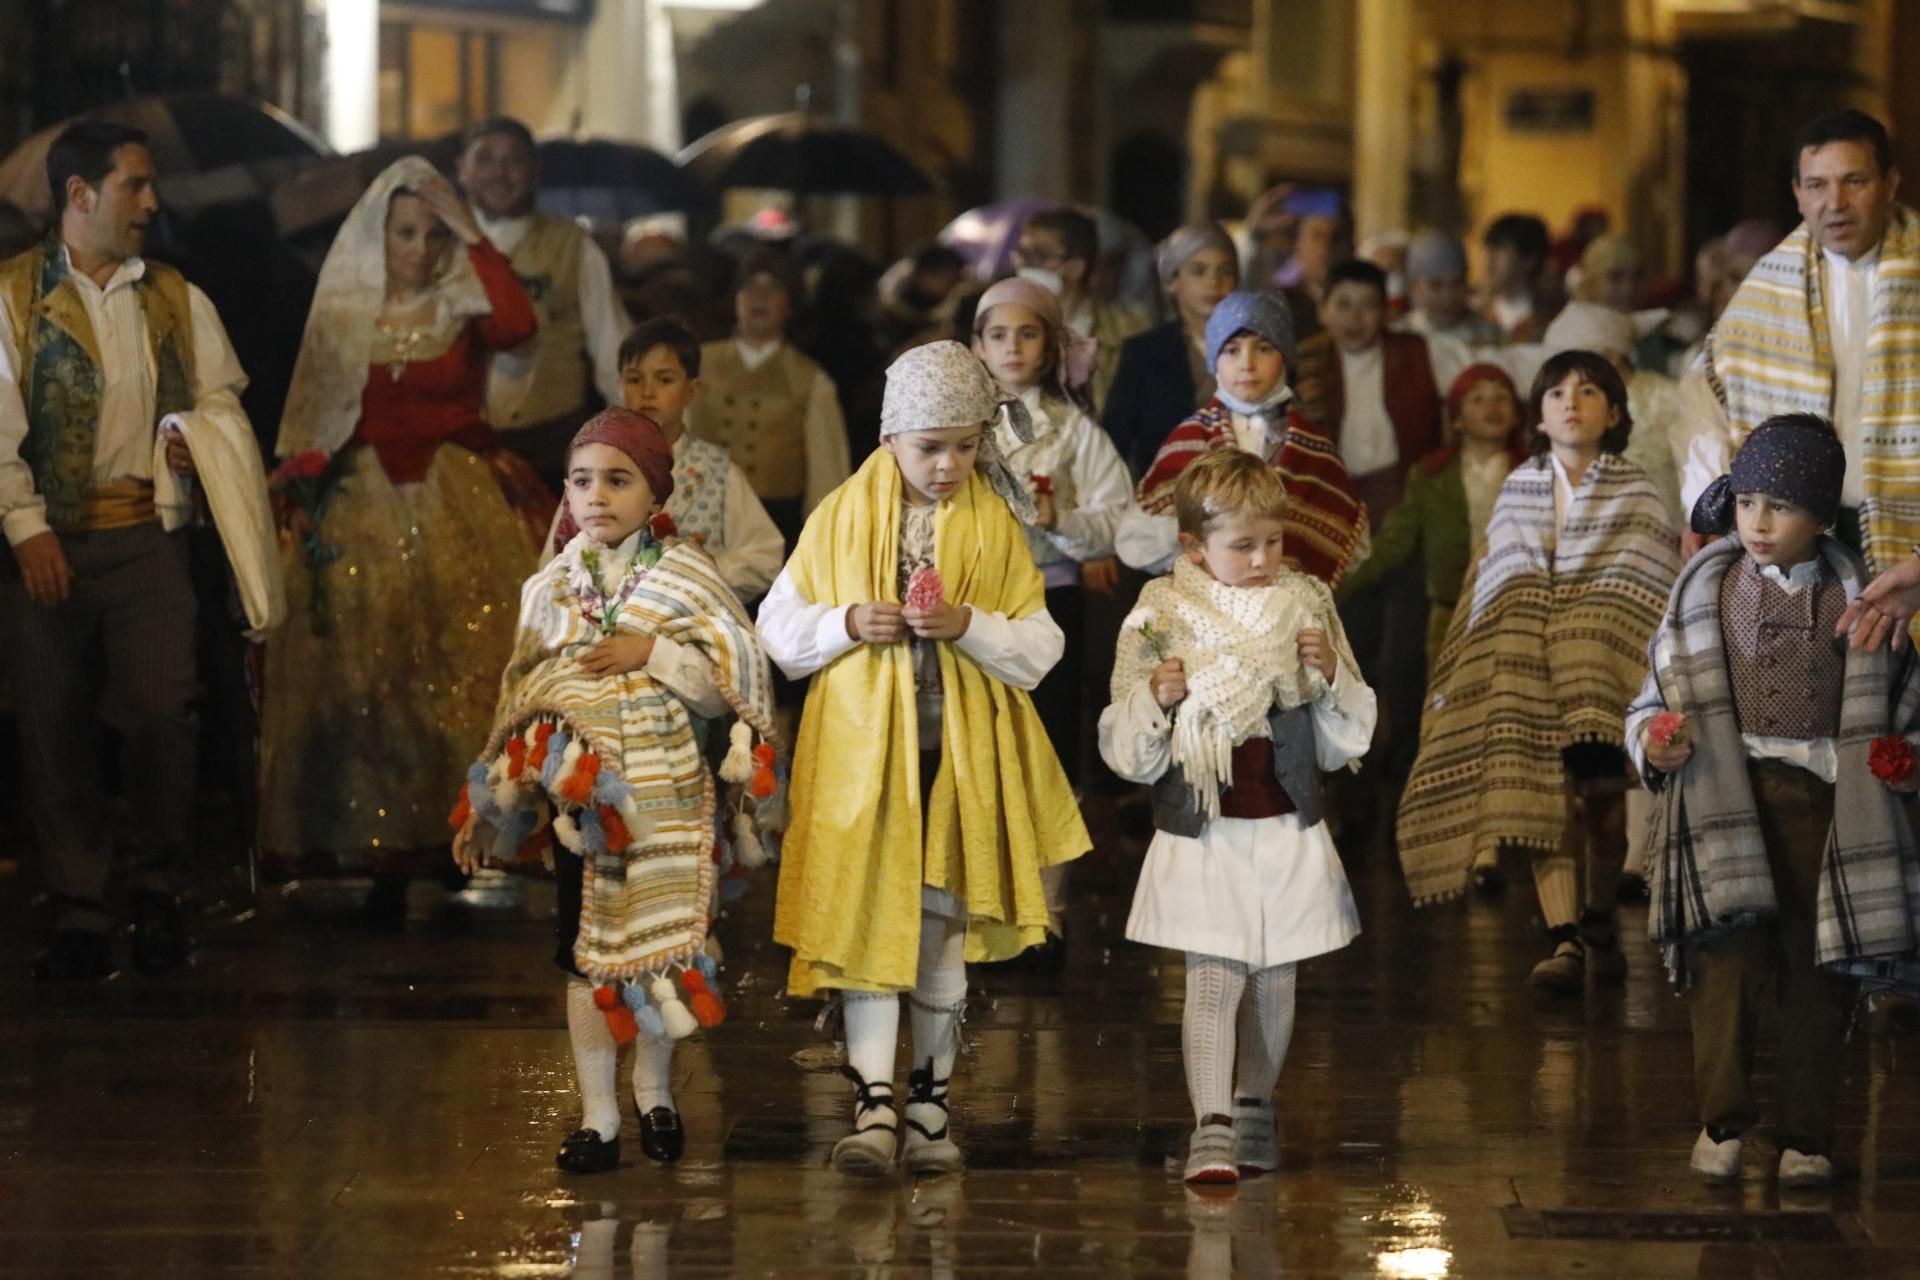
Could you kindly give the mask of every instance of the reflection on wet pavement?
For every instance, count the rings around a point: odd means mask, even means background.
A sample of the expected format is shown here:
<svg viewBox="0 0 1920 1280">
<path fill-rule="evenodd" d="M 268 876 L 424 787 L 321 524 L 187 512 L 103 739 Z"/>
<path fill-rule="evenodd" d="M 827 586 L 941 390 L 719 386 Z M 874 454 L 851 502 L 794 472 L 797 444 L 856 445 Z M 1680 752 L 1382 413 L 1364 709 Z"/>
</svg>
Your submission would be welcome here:
<svg viewBox="0 0 1920 1280">
<path fill-rule="evenodd" d="M 1636 948 L 1626 991 L 1595 990 L 1582 1002 L 1540 1003 L 1522 981 L 1538 949 L 1526 894 L 1413 913 L 1387 855 L 1348 856 L 1367 931 L 1349 951 L 1303 965 L 1298 1032 L 1279 1088 L 1284 1167 L 1221 1195 L 1186 1190 L 1177 1176 L 1189 1124 L 1179 1053 L 1180 961 L 1119 938 L 1138 852 L 1096 808 L 1099 853 L 1076 882 L 1071 968 L 1064 979 L 980 973 L 955 1086 L 954 1126 L 971 1168 L 959 1178 L 862 1184 L 832 1174 L 824 1157 L 845 1126 L 847 1087 L 813 1029 L 815 1006 L 782 997 L 783 956 L 770 943 L 771 875 L 722 924 L 732 1016 L 677 1054 L 675 1086 L 689 1133 L 687 1159 L 669 1170 L 647 1164 L 632 1141 L 618 1173 L 568 1179 L 550 1161 L 577 1114 L 559 982 L 542 941 L 543 886 L 486 886 L 463 906 L 421 886 L 406 937 L 368 935 L 327 914 L 324 893 L 275 894 L 245 923 L 209 927 L 194 969 L 164 981 L 124 974 L 91 991 L 36 991 L 24 978 L 36 922 L 17 900 L 0 907 L 0 1277 L 464 1277 L 975 1276 L 1038 1272 L 1054 1277 L 1871 1277 L 1920 1275 L 1920 1109 L 1909 1040 L 1869 1020 L 1848 1046 L 1837 1187 L 1813 1196 L 1775 1187 L 1769 1134 L 1756 1134 L 1742 1181 L 1715 1191 L 1686 1173 L 1693 1128 L 1685 1008 L 1664 989 L 1652 952 Z"/>
</svg>

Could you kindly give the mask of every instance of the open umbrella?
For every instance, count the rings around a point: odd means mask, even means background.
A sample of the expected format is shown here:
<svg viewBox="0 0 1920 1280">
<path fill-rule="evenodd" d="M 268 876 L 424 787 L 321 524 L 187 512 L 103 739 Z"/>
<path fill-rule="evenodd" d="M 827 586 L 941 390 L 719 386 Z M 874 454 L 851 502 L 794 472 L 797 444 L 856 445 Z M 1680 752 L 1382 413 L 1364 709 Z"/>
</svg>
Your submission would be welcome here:
<svg viewBox="0 0 1920 1280">
<path fill-rule="evenodd" d="M 275 107 L 214 92 L 139 96 L 104 106 L 83 117 L 133 126 L 146 132 L 159 177 L 159 191 L 164 203 L 188 214 L 217 203 L 263 197 L 303 163 L 331 153 L 323 141 Z M 51 220 L 52 198 L 45 171 L 47 153 L 57 135 L 73 121 L 65 121 L 30 136 L 0 163 L 0 195 L 43 223 Z"/>
<path fill-rule="evenodd" d="M 601 139 L 561 139 L 542 140 L 538 145 L 540 180 L 536 200 L 540 209 L 553 215 L 619 225 L 637 217 L 698 207 L 707 201 L 707 194 L 696 179 L 665 155 L 644 146 Z"/>
<path fill-rule="evenodd" d="M 802 194 L 904 195 L 933 191 L 932 180 L 892 145 L 868 130 L 823 119 L 804 110 L 745 119 L 720 127 L 684 148 L 675 159 L 712 189 L 751 188 L 782 190 Z"/>
</svg>

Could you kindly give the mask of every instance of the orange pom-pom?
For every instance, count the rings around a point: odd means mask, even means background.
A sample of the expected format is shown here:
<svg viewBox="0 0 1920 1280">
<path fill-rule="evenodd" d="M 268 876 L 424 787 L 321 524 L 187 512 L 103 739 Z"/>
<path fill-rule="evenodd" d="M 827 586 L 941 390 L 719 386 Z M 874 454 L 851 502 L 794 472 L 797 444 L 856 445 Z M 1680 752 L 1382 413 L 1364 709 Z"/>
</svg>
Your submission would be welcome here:
<svg viewBox="0 0 1920 1280">
<path fill-rule="evenodd" d="M 623 1004 L 605 1013 L 611 1036 L 617 1045 L 625 1045 L 637 1039 L 639 1033 L 638 1024 L 632 1011 Z"/>
<path fill-rule="evenodd" d="M 536 747 L 545 747 L 548 741 L 553 735 L 556 730 L 555 724 L 547 721 L 541 721 L 534 728 L 534 739 Z"/>
<path fill-rule="evenodd" d="M 763 766 L 755 770 L 749 788 L 750 794 L 756 799 L 764 799 L 772 795 L 778 786 L 773 769 Z"/>
<path fill-rule="evenodd" d="M 586 753 L 579 758 L 576 768 L 581 774 L 590 780 L 597 776 L 602 767 L 602 762 L 596 754 Z"/>
<path fill-rule="evenodd" d="M 709 992 L 702 991 L 691 996 L 689 1002 L 693 1015 L 702 1027 L 713 1027 L 723 1022 L 726 1015 L 726 1007 L 719 999 Z"/>
<path fill-rule="evenodd" d="M 689 995 L 696 995 L 708 990 L 703 976 L 698 970 L 689 968 L 683 971 L 679 976 L 679 980 L 682 987 Z"/>
<path fill-rule="evenodd" d="M 596 1007 L 606 1013 L 622 1006 L 618 993 L 610 985 L 601 985 L 593 988 L 593 999 Z"/>
<path fill-rule="evenodd" d="M 615 852 L 622 851 L 628 848 L 632 842 L 631 834 L 620 812 L 611 806 L 601 806 L 599 811 L 608 849 Z"/>
<path fill-rule="evenodd" d="M 520 776 L 526 761 L 526 748 L 524 740 L 520 736 L 516 735 L 508 740 L 506 747 L 508 762 L 508 777 L 513 778 Z"/>
<path fill-rule="evenodd" d="M 770 768 L 775 763 L 776 757 L 775 748 L 769 743 L 763 742 L 752 749 L 752 756 L 756 763 Z"/>
<path fill-rule="evenodd" d="M 465 826 L 472 812 L 470 797 L 464 787 L 456 804 L 449 817 L 450 826 L 457 831 Z"/>
<path fill-rule="evenodd" d="M 600 767 L 599 757 L 585 753 L 577 760 L 573 770 L 558 784 L 557 789 L 562 798 L 578 804 L 585 804 L 591 796 L 595 779 Z"/>
<path fill-rule="evenodd" d="M 549 749 L 545 738 L 540 738 L 526 755 L 526 768 L 529 774 L 537 773 L 543 766 L 549 754 Z"/>
</svg>

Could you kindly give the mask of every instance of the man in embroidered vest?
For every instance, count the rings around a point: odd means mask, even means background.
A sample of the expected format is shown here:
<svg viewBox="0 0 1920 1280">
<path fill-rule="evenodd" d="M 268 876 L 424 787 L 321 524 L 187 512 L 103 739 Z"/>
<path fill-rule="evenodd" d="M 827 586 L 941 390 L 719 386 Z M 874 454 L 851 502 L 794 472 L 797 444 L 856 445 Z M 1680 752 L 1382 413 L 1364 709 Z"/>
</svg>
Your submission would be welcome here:
<svg viewBox="0 0 1920 1280">
<path fill-rule="evenodd" d="M 790 260 L 778 251 L 760 250 L 747 255 L 737 273 L 735 295 L 736 328 L 732 339 L 706 344 L 701 352 L 703 395 L 689 411 L 694 435 L 722 446 L 746 475 L 789 547 L 795 544 L 807 514 L 850 475 L 849 444 L 836 388 L 822 368 L 786 343 L 787 324 L 799 287 Z"/>
<path fill-rule="evenodd" d="M 1831 419 L 1841 440 L 1847 464 L 1835 536 L 1863 554 L 1873 572 L 1885 571 L 1912 553 L 1920 534 L 1920 326 L 1920 212 L 1895 200 L 1900 182 L 1887 132 L 1878 119 L 1845 109 L 1816 117 L 1794 135 L 1794 194 L 1803 222 L 1754 266 L 1709 334 L 1681 386 L 1682 410 L 1672 445 L 1681 465 L 1681 501 L 1688 509 L 1713 480 L 1727 471 L 1733 451 L 1760 422 L 1783 413 L 1811 413 Z M 1705 540 L 1690 531 L 1683 535 L 1683 549 L 1691 556 Z"/>
<path fill-rule="evenodd" d="M 530 131 L 519 120 L 498 116 L 474 126 L 458 161 L 458 178 L 488 239 L 505 254 L 538 313 L 535 336 L 518 348 L 492 357 L 485 414 L 510 447 L 527 459 L 546 482 L 558 491 L 568 444 L 584 420 L 604 404 L 620 404 L 618 349 L 629 325 L 606 254 L 578 224 L 534 209 L 539 173 L 537 149 Z"/>
<path fill-rule="evenodd" d="M 155 493 L 175 494 L 206 440 L 252 439 L 238 396 L 246 381 L 211 302 L 173 270 L 141 259 L 145 229 L 158 207 L 154 166 L 142 132 L 90 121 L 67 128 L 47 153 L 58 230 L 41 245 L 0 264 L 0 523 L 13 550 L 13 571 L 0 575 L 5 654 L 22 744 L 24 793 L 57 917 L 54 943 L 35 960 L 40 980 L 99 979 L 112 972 L 107 892 L 115 842 L 98 761 L 100 720 L 115 728 L 124 748 L 123 782 L 131 818 L 118 871 L 131 900 L 135 966 L 153 972 L 178 967 L 191 947 L 173 891 L 188 839 L 195 780 L 195 606 L 185 531 L 169 532 Z"/>
</svg>

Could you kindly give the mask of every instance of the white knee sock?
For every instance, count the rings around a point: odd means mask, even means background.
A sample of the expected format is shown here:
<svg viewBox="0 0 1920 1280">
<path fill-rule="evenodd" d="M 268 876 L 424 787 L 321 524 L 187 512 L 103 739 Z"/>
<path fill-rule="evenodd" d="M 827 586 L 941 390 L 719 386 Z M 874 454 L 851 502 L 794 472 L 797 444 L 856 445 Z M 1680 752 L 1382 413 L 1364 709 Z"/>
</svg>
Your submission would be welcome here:
<svg viewBox="0 0 1920 1280">
<path fill-rule="evenodd" d="M 931 1067 L 934 1080 L 950 1080 L 958 1052 L 960 1021 L 966 995 L 967 982 L 964 961 L 964 924 L 933 915 L 923 915 L 916 986 L 909 998 L 913 1044 L 913 1069 Z"/>
<path fill-rule="evenodd" d="M 1297 969 L 1291 962 L 1253 972 L 1238 1015 L 1235 1098 L 1251 1098 L 1263 1103 L 1270 1102 L 1289 1048 L 1294 1022 Z"/>
<path fill-rule="evenodd" d="M 621 1122 L 616 1083 L 618 1050 L 602 1012 L 594 1005 L 592 985 L 582 979 L 568 978 L 566 1000 L 568 1027 L 575 1064 L 577 1083 L 582 1102 L 582 1128 L 595 1130 L 604 1141 L 618 1136 Z"/>
<path fill-rule="evenodd" d="M 642 1034 L 635 1042 L 631 1081 L 636 1104 L 642 1115 L 658 1107 L 674 1108 L 671 1086 L 671 1070 L 674 1047 L 672 1042 L 656 1041 Z"/>
<path fill-rule="evenodd" d="M 1071 864 L 1060 863 L 1041 868 L 1040 876 L 1052 932 L 1057 935 L 1062 934 L 1067 885 Z"/>
<path fill-rule="evenodd" d="M 897 994 L 848 992 L 843 995 L 843 1004 L 848 1064 L 869 1084 L 892 1083 L 899 1031 L 900 1003 Z"/>
<path fill-rule="evenodd" d="M 1578 918 L 1580 893 L 1578 852 L 1586 842 L 1586 832 L 1582 824 L 1583 815 L 1570 794 L 1567 798 L 1563 834 L 1560 845 L 1554 850 L 1531 850 L 1533 876 L 1545 925 L 1549 930 L 1575 924 Z"/>
<path fill-rule="evenodd" d="M 1183 1053 L 1188 1087 L 1197 1121 L 1208 1114 L 1231 1115 L 1237 1013 L 1246 983 L 1247 965 L 1232 960 L 1189 952 L 1186 959 L 1186 996 L 1182 1026 Z"/>
<path fill-rule="evenodd" d="M 1625 813 L 1627 849 L 1624 869 L 1625 873 L 1645 878 L 1648 854 L 1646 835 L 1652 807 L 1652 794 L 1643 787 L 1636 785 L 1627 792 Z"/>
</svg>

